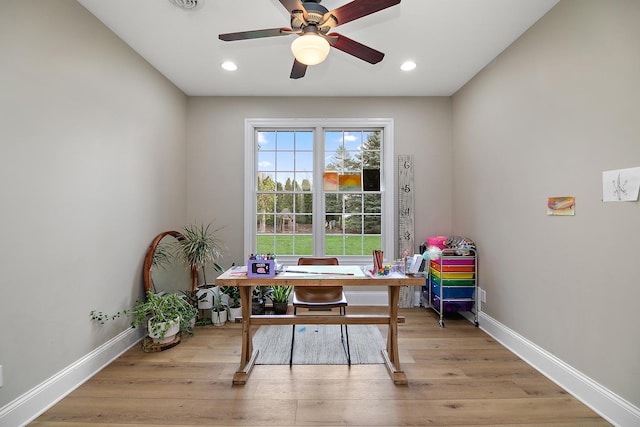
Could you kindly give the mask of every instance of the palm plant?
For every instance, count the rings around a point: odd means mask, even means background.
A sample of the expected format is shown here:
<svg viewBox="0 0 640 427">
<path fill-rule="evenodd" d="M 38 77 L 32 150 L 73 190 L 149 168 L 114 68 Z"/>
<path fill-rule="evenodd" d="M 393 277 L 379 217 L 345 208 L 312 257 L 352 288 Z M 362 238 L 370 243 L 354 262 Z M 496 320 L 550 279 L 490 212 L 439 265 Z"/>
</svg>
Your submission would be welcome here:
<svg viewBox="0 0 640 427">
<path fill-rule="evenodd" d="M 220 257 L 225 246 L 218 234 L 222 227 L 212 229 L 212 222 L 207 225 L 191 225 L 185 226 L 182 232 L 184 238 L 179 240 L 178 244 L 180 248 L 180 252 L 189 266 L 197 271 L 201 269 L 205 286 L 207 286 L 206 271 L 206 266 L 209 262 L 213 263 Z"/>
</svg>

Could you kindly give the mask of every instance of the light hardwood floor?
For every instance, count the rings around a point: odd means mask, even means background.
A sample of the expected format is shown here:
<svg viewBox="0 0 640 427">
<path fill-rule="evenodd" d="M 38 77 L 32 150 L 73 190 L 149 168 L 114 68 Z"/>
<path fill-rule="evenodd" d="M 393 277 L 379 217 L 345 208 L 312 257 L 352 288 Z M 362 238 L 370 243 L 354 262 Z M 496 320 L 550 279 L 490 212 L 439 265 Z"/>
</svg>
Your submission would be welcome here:
<svg viewBox="0 0 640 427">
<path fill-rule="evenodd" d="M 232 386 L 232 377 L 238 365 L 240 350 L 240 324 L 228 324 L 223 327 L 199 327 L 194 336 L 185 338 L 178 346 L 164 352 L 149 354 L 135 346 L 33 422 L 33 427 L 90 426 L 116 427 L 149 426 L 403 426 L 606 426 L 610 424 L 466 320 L 456 316 L 446 319 L 446 328 L 439 328 L 437 315 L 429 308 L 400 309 L 407 322 L 399 326 L 400 361 L 409 379 L 408 386 L 395 386 L 383 365 L 325 366 L 256 366 L 245 386 Z M 349 307 L 350 314 L 362 311 L 364 307 Z M 383 313 L 385 308 L 370 307 L 365 309 Z"/>
</svg>

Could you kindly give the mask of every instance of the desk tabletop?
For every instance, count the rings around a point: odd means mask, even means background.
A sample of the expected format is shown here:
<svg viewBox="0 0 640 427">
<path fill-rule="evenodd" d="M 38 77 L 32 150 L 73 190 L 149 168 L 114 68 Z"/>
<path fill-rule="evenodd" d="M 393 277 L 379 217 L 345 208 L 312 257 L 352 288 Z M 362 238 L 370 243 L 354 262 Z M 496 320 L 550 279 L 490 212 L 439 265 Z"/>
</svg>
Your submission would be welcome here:
<svg viewBox="0 0 640 427">
<path fill-rule="evenodd" d="M 362 267 L 354 266 L 289 266 L 285 272 L 281 272 L 272 277 L 248 277 L 245 271 L 234 269 L 228 270 L 216 278 L 216 284 L 224 286 L 320 286 L 421 286 L 425 284 L 425 278 L 421 276 L 406 276 L 396 273 L 385 276 L 372 275 Z"/>
</svg>

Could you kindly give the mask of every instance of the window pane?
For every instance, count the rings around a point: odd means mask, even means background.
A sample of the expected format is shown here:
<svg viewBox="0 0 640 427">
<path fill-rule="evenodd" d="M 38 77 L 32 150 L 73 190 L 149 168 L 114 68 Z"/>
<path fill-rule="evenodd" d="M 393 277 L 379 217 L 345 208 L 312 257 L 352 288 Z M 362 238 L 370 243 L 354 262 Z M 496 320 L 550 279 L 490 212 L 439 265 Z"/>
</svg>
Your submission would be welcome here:
<svg viewBox="0 0 640 427">
<path fill-rule="evenodd" d="M 297 152 L 295 160 L 295 171 L 313 171 L 313 152 Z"/>
<path fill-rule="evenodd" d="M 313 179 L 312 174 L 307 172 L 301 173 L 295 173 L 295 180 L 298 186 L 297 189 L 299 191 L 306 192 L 310 192 L 314 189 L 312 187 Z"/>
<path fill-rule="evenodd" d="M 260 151 L 258 154 L 258 171 L 275 171 L 275 152 L 271 151 Z"/>
<path fill-rule="evenodd" d="M 293 235 L 286 235 L 278 234 L 276 237 L 276 244 L 275 251 L 270 253 L 278 255 L 294 255 L 293 249 L 293 245 L 294 239 Z"/>
<path fill-rule="evenodd" d="M 313 131 L 297 131 L 296 134 L 296 142 L 295 149 L 298 151 L 305 150 L 309 151 L 313 151 Z"/>
<path fill-rule="evenodd" d="M 345 255 L 363 255 L 363 241 L 360 235 L 354 236 L 345 236 Z"/>
<path fill-rule="evenodd" d="M 312 234 L 312 215 L 296 215 L 295 219 L 296 223 L 296 234 Z"/>
<path fill-rule="evenodd" d="M 377 215 L 368 215 L 364 217 L 365 222 L 364 223 L 364 234 L 381 234 L 381 216 Z"/>
<path fill-rule="evenodd" d="M 271 213 L 275 212 L 275 195 L 271 194 L 258 194 L 256 199 L 257 213 L 260 214 L 267 213 Z"/>
<path fill-rule="evenodd" d="M 307 213 L 312 214 L 313 210 L 312 194 L 297 194 L 295 204 L 295 212 L 300 213 Z"/>
<path fill-rule="evenodd" d="M 274 215 L 268 214 L 258 214 L 256 222 L 257 228 L 257 233 L 262 234 L 273 234 Z"/>
<path fill-rule="evenodd" d="M 381 194 L 373 194 L 367 193 L 369 194 L 364 194 L 364 213 L 381 213 L 381 208 L 382 198 Z"/>
<path fill-rule="evenodd" d="M 347 194 L 343 195 L 344 199 L 344 213 L 357 213 L 362 212 L 362 201 L 363 199 L 361 194 L 355 193 L 357 194 Z"/>
<path fill-rule="evenodd" d="M 358 131 L 349 131 L 344 133 L 344 137 L 343 137 L 345 149 L 350 150 L 359 150 L 362 143 L 362 132 Z"/>
<path fill-rule="evenodd" d="M 257 180 L 258 187 L 258 191 L 276 191 L 275 174 L 273 173 L 259 172 Z"/>
<path fill-rule="evenodd" d="M 276 132 L 258 132 L 258 136 L 257 146 L 258 150 L 276 150 L 276 145 L 275 141 L 276 139 Z"/>
<path fill-rule="evenodd" d="M 334 152 L 339 149 L 343 147 L 343 139 L 342 132 L 327 131 L 325 134 L 325 151 L 329 153 L 330 152 Z"/>
<path fill-rule="evenodd" d="M 287 150 L 294 150 L 294 132 L 290 131 L 277 131 L 277 141 L 276 148 L 278 151 Z"/>
<path fill-rule="evenodd" d="M 342 213 L 342 201 L 343 195 L 335 193 L 325 193 L 325 213 L 329 214 L 330 213 Z"/>
<path fill-rule="evenodd" d="M 293 253 L 296 255 L 313 255 L 312 236 L 310 235 L 308 236 L 295 236 L 294 245 L 295 252 Z"/>
<path fill-rule="evenodd" d="M 294 156 L 292 151 L 278 151 L 276 155 L 276 167 L 278 171 L 294 171 Z"/>
<path fill-rule="evenodd" d="M 362 234 L 362 215 L 344 215 L 344 227 L 345 233 L 352 234 Z"/>
<path fill-rule="evenodd" d="M 327 255 L 344 255 L 344 237 L 341 235 L 327 235 L 325 238 L 325 251 Z"/>
<path fill-rule="evenodd" d="M 375 250 L 381 250 L 382 246 L 382 240 L 381 236 L 375 236 L 366 235 L 364 238 L 364 250 L 363 255 L 371 254 Z"/>
<path fill-rule="evenodd" d="M 275 236 L 271 234 L 269 235 L 257 235 L 257 248 L 256 253 L 277 253 L 276 249 L 275 240 Z"/>
</svg>

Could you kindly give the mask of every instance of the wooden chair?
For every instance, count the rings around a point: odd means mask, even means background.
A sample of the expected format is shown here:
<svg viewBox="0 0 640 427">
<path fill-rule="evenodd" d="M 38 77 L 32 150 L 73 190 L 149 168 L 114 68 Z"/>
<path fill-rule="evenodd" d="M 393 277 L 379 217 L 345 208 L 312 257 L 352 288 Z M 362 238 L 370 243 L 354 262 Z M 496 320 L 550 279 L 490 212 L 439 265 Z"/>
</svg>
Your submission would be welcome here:
<svg viewBox="0 0 640 427">
<path fill-rule="evenodd" d="M 341 316 L 346 315 L 347 300 L 344 294 L 342 286 L 328 287 L 313 287 L 295 286 L 293 292 L 293 310 L 294 316 L 297 312 L 297 308 L 318 309 L 329 309 L 338 308 Z M 307 257 L 298 258 L 298 265 L 339 265 L 338 259 L 334 257 L 317 258 Z M 341 340 L 347 357 L 348 365 L 351 364 L 347 324 L 344 324 L 344 332 L 341 324 Z M 296 325 L 294 323 L 292 333 L 290 361 L 290 366 L 292 366 L 292 361 L 295 336 L 295 329 Z M 345 345 L 345 335 L 346 337 L 346 348 Z"/>
</svg>

